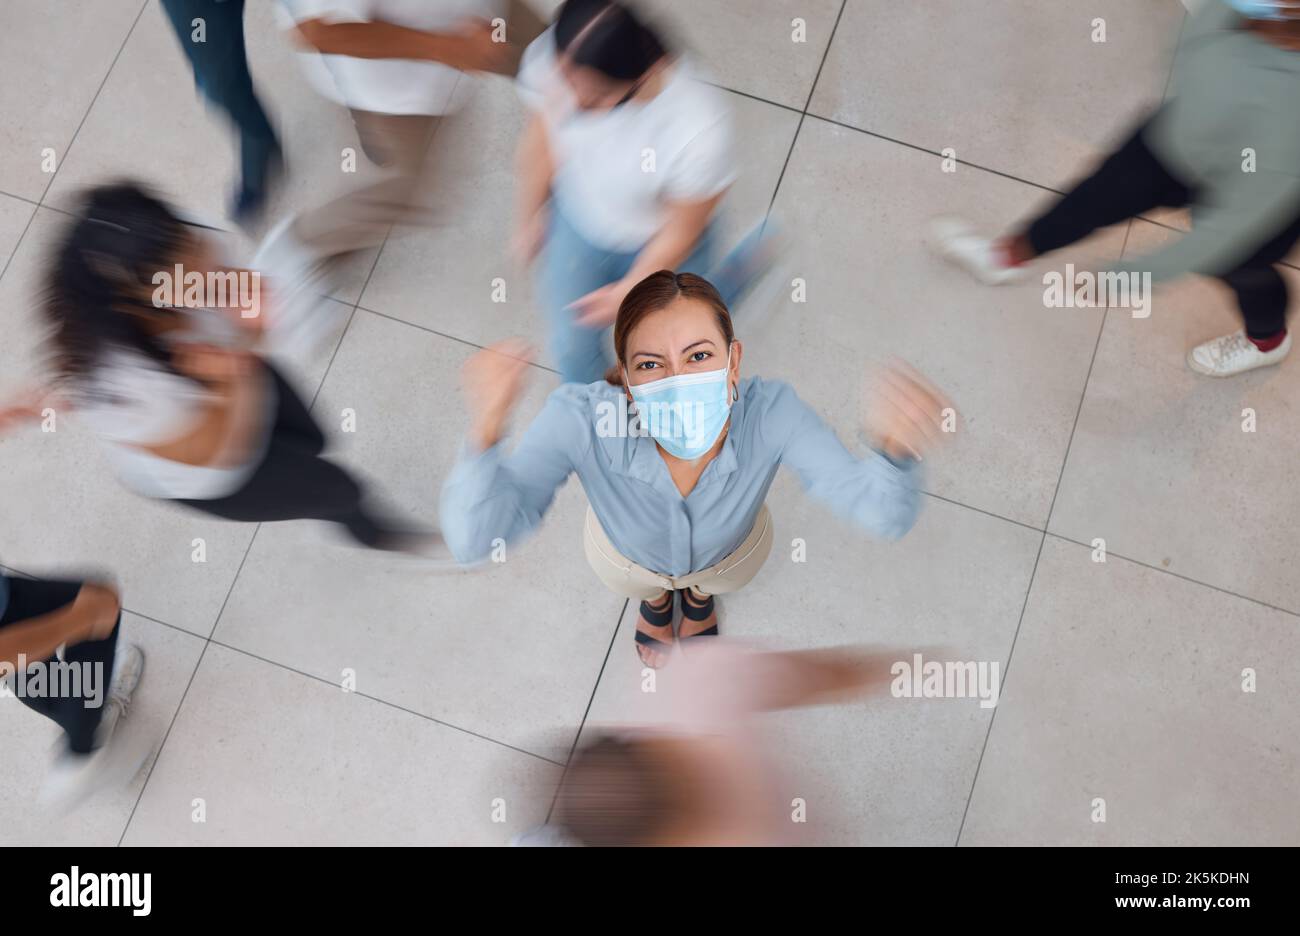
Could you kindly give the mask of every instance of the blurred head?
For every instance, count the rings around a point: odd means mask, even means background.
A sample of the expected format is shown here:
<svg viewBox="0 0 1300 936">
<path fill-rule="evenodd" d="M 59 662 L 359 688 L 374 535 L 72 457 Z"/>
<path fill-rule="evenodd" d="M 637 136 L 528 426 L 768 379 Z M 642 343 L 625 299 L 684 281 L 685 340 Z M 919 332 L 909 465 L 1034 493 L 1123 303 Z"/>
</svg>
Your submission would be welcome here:
<svg viewBox="0 0 1300 936">
<path fill-rule="evenodd" d="M 171 207 L 136 183 L 122 182 L 93 188 L 83 196 L 74 217 L 55 248 L 46 278 L 42 311 L 52 330 L 51 339 L 58 374 L 70 378 L 88 376 L 102 353 L 112 345 L 138 351 L 166 365 L 170 357 L 154 336 L 179 323 L 179 311 L 154 306 L 154 275 L 180 264 L 187 269 L 207 270 L 211 265 L 208 243 L 198 229 L 181 221 Z"/>
<path fill-rule="evenodd" d="M 609 382 L 622 385 L 624 373 L 632 387 L 668 377 L 722 369 L 729 366 L 728 383 L 733 393 L 738 385 L 742 346 L 735 336 L 729 312 L 717 290 L 706 280 L 694 274 L 662 270 L 649 276 L 633 287 L 621 304 L 613 332 L 618 372 L 608 375 Z"/>
<path fill-rule="evenodd" d="M 556 18 L 554 30 L 560 69 L 579 107 L 585 110 L 607 110 L 627 101 L 667 53 L 661 38 L 641 21 L 625 4 L 616 0 L 566 0 Z"/>
<path fill-rule="evenodd" d="M 555 804 L 555 820 L 571 836 L 587 846 L 600 847 L 649 845 L 661 842 L 668 831 L 680 821 L 683 812 L 677 792 L 680 786 L 670 762 L 649 742 L 640 738 L 604 735 L 575 755 L 567 771 Z"/>
</svg>

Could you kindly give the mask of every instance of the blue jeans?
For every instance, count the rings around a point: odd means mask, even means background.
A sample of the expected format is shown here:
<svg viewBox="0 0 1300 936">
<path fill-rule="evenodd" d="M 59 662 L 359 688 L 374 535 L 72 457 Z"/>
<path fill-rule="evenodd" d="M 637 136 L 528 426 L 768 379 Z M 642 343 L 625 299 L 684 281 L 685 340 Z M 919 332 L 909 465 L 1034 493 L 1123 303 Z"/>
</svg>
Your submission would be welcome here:
<svg viewBox="0 0 1300 936">
<path fill-rule="evenodd" d="M 623 278 L 630 271 L 640 251 L 616 252 L 591 244 L 572 226 L 557 203 L 551 202 L 549 230 L 540 261 L 538 291 L 548 319 L 550 353 L 565 382 L 590 383 L 601 379 L 614 361 L 609 339 L 610 328 L 590 328 L 575 323 L 576 314 L 569 306 L 584 295 Z M 751 284 L 757 272 L 750 261 L 758 247 L 762 229 L 757 227 L 730 253 L 715 265 L 715 231 L 712 224 L 703 234 L 691 255 L 680 265 L 679 272 L 691 272 L 711 280 L 730 309 Z"/>
<path fill-rule="evenodd" d="M 241 184 L 245 189 L 260 190 L 264 184 L 269 161 L 280 148 L 274 131 L 255 93 L 246 57 L 243 23 L 244 0 L 162 0 L 162 4 L 184 52 L 194 71 L 196 85 L 206 99 L 225 113 L 240 134 Z M 192 42 L 193 22 L 196 18 L 204 21 L 204 42 Z"/>
</svg>

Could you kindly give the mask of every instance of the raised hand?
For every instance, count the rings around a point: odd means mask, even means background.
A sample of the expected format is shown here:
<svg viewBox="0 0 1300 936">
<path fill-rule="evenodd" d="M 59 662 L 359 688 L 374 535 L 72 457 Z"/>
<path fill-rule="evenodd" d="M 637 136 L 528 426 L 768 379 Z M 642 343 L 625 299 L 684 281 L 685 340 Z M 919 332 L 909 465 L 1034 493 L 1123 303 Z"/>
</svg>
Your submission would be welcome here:
<svg viewBox="0 0 1300 936">
<path fill-rule="evenodd" d="M 465 364 L 462 373 L 462 383 L 471 417 L 470 440 L 480 452 L 496 444 L 502 436 L 506 421 L 524 388 L 529 367 L 535 353 L 533 348 L 521 339 L 511 338 L 493 345 L 473 355 Z"/>
</svg>

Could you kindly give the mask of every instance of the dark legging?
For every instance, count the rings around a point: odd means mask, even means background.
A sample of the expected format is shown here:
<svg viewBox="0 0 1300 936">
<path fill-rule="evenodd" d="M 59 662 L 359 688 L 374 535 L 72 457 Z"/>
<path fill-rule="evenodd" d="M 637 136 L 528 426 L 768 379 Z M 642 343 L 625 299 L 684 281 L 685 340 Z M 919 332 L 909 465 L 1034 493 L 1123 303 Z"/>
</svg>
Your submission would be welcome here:
<svg viewBox="0 0 1300 936">
<path fill-rule="evenodd" d="M 1093 172 L 1027 228 L 1024 234 L 1037 255 L 1080 241 L 1097 229 L 1123 221 L 1158 207 L 1182 207 L 1196 202 L 1196 191 L 1172 175 L 1145 142 L 1149 120 L 1143 124 Z M 1249 337 L 1260 339 L 1273 337 L 1284 329 L 1289 295 L 1285 281 L 1274 265 L 1286 256 L 1300 238 L 1300 217 L 1296 218 L 1234 269 L 1217 274 L 1235 293 Z"/>
<path fill-rule="evenodd" d="M 64 730 L 70 750 L 79 753 L 88 753 L 94 749 L 95 734 L 100 722 L 110 683 L 121 617 L 109 636 L 96 640 L 88 640 L 65 648 L 63 662 L 85 669 L 85 664 L 90 664 L 98 684 L 100 704 L 87 708 L 86 693 L 31 697 L 25 692 L 18 698 L 31 709 L 51 719 Z M 81 587 L 79 582 L 37 580 L 7 577 L 10 588 L 9 600 L 0 622 L 0 628 L 51 613 L 73 603 Z M 52 656 L 42 664 L 48 668 L 59 662 L 56 656 Z M 84 677 L 80 688 L 88 689 Z"/>
<path fill-rule="evenodd" d="M 325 443 L 324 435 L 311 416 L 305 403 L 274 368 L 266 364 L 279 400 L 266 454 L 248 481 L 236 492 L 218 499 L 177 501 L 198 510 L 227 519 L 250 522 L 269 522 L 300 519 L 329 520 L 343 525 L 355 540 L 367 546 L 382 548 L 390 545 L 392 527 L 364 507 L 365 489 L 347 471 L 321 456 Z"/>
</svg>

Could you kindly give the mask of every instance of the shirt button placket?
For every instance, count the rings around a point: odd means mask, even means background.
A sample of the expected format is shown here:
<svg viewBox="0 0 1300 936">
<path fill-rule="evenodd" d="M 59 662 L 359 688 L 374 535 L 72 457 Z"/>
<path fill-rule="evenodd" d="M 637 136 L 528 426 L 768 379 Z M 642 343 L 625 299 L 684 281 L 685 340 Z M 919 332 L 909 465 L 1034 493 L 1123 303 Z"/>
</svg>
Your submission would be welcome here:
<svg viewBox="0 0 1300 936">
<path fill-rule="evenodd" d="M 674 568 L 686 571 L 691 570 L 691 532 L 689 516 L 684 503 L 680 503 L 675 506 L 672 521 L 672 536 L 671 545 L 672 559 Z"/>
</svg>

